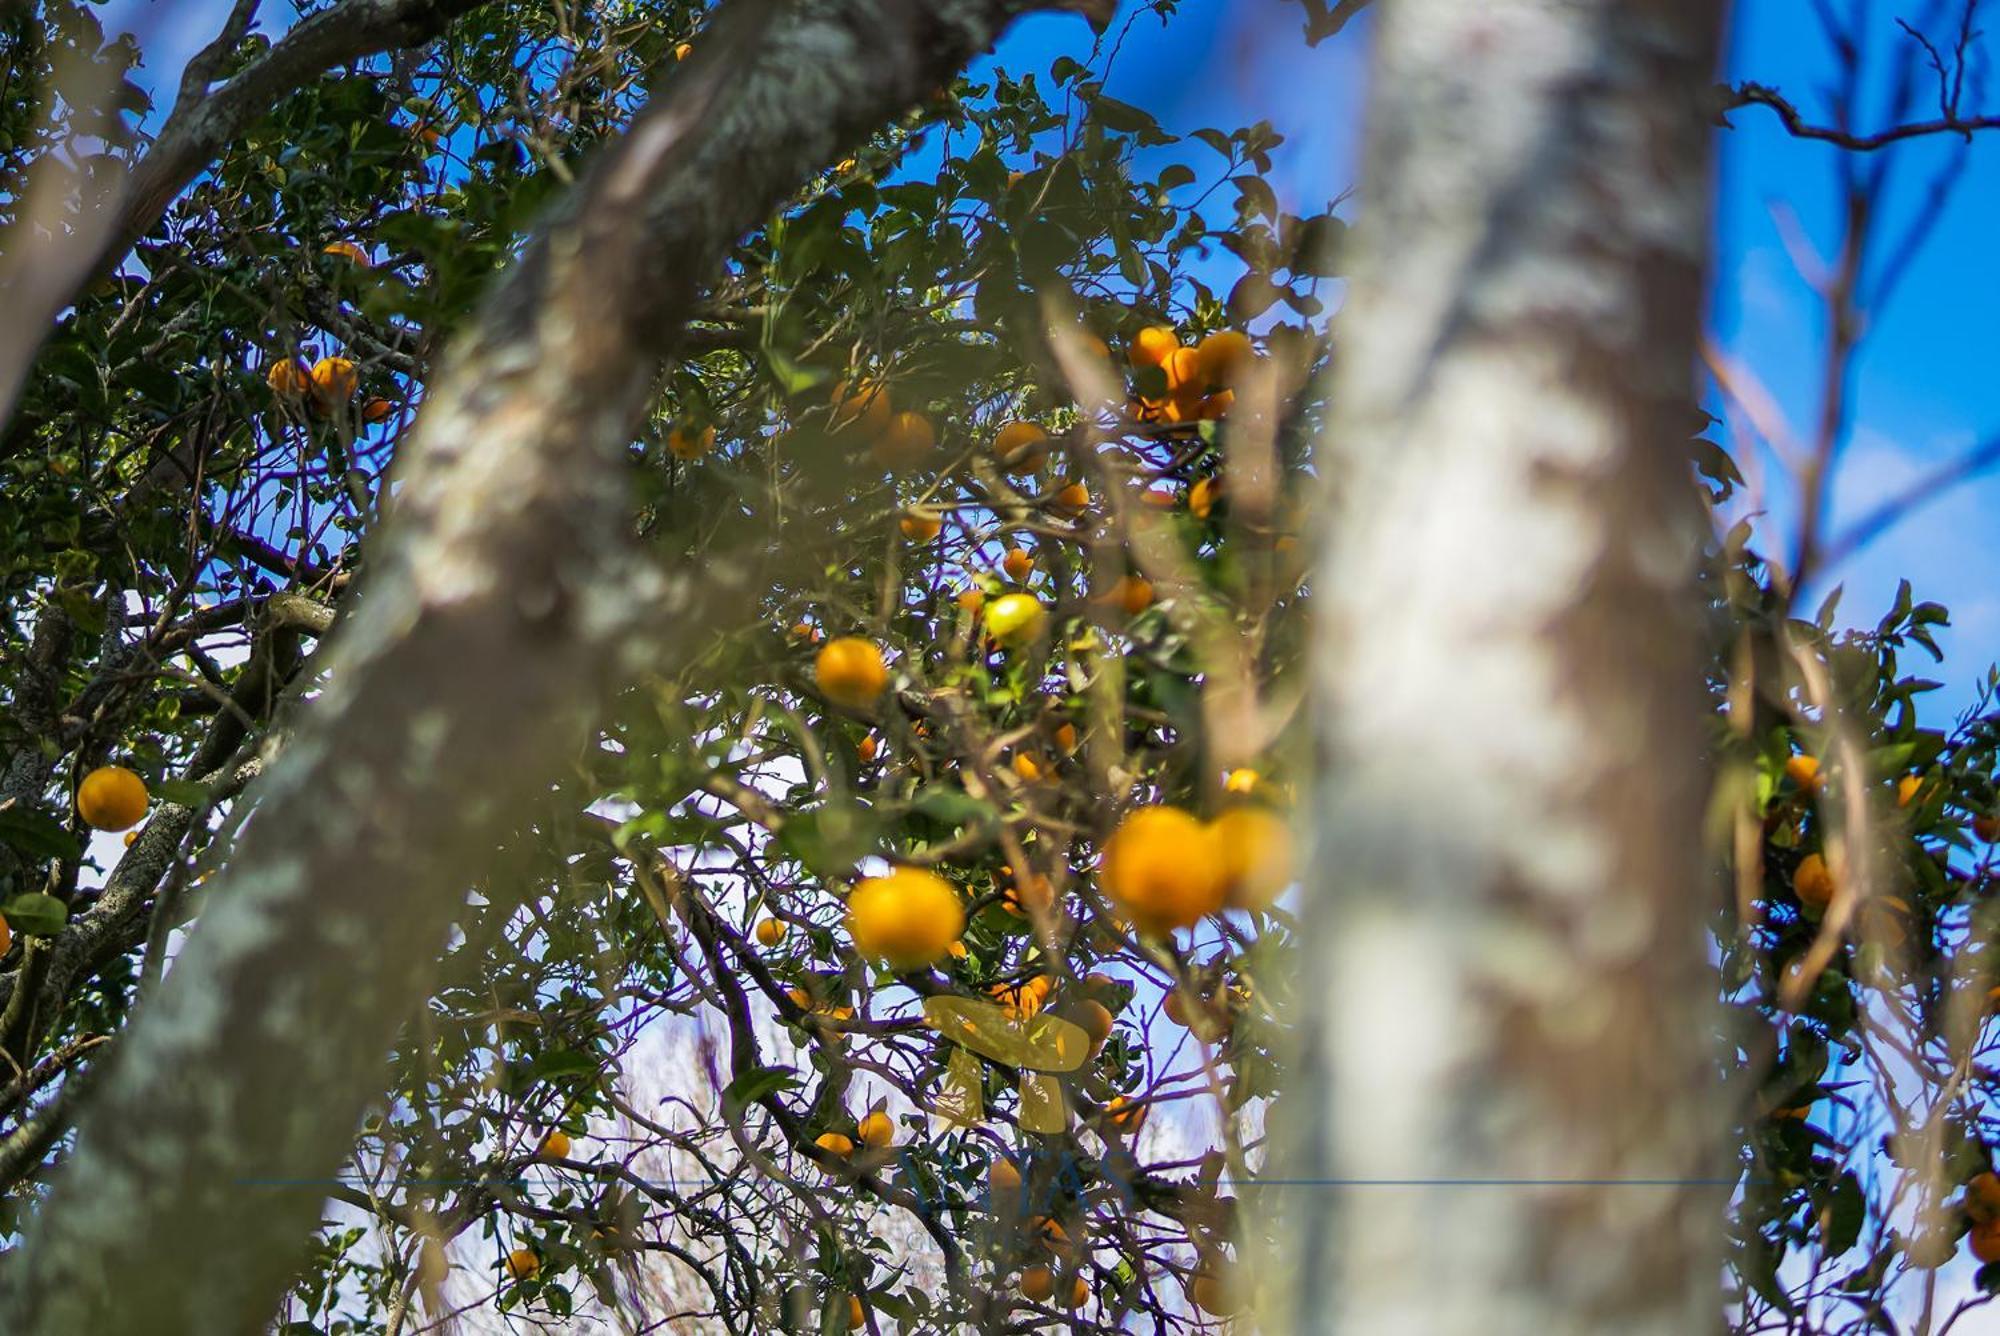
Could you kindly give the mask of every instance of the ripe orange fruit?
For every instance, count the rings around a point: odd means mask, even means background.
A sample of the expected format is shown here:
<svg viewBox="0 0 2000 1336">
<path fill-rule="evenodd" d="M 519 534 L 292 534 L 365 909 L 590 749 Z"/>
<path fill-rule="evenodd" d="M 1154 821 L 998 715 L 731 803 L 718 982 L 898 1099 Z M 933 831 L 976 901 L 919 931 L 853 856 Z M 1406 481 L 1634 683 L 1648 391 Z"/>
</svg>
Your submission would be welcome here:
<svg viewBox="0 0 2000 1336">
<path fill-rule="evenodd" d="M 100 767 L 91 771 L 78 786 L 76 802 L 78 812 L 87 825 L 99 830 L 114 832 L 134 827 L 145 817 L 149 802 L 148 792 L 142 779 L 130 769 L 116 765 Z"/>
<path fill-rule="evenodd" d="M 353 242 L 345 241 L 336 241 L 323 247 L 322 254 L 344 259 L 363 268 L 370 267 L 371 262 L 365 251 Z"/>
<path fill-rule="evenodd" d="M 1176 332 L 1169 326 L 1152 326 L 1140 330 L 1133 338 L 1128 353 L 1128 359 L 1133 367 L 1144 367 L 1160 365 L 1181 346 Z"/>
<path fill-rule="evenodd" d="M 861 880 L 849 897 L 846 924 L 856 950 L 864 957 L 884 961 L 899 970 L 908 971 L 928 966 L 945 955 L 949 945 L 961 935 L 965 926 L 964 909 L 955 887 L 935 874 L 918 868 L 898 868 L 883 876 Z"/>
<path fill-rule="evenodd" d="M 555 1128 L 548 1131 L 540 1143 L 537 1152 L 538 1158 L 559 1160 L 568 1158 L 571 1150 L 571 1139 L 561 1128 Z"/>
<path fill-rule="evenodd" d="M 1008 883 L 1003 890 L 1002 908 L 1016 917 L 1026 917 L 1029 909 L 1044 913 L 1053 906 L 1055 897 L 1052 883 L 1048 877 L 1037 874 L 1031 876 L 1025 886 L 1019 884 L 1010 867 L 1003 867 L 1002 874 Z"/>
<path fill-rule="evenodd" d="M 877 437 L 871 449 L 871 455 L 880 465 L 893 471 L 907 471 L 921 466 L 931 455 L 937 444 L 936 432 L 929 420 L 921 413 L 905 411 L 894 414 Z"/>
<path fill-rule="evenodd" d="M 533 1250 L 526 1248 L 519 1248 L 510 1252 L 506 1258 L 505 1267 L 510 1277 L 518 1281 L 532 1278 L 539 1272 L 541 1265 L 539 1257 Z"/>
<path fill-rule="evenodd" d="M 353 362 L 343 357 L 328 357 L 322 359 L 313 366 L 310 376 L 314 401 L 324 411 L 330 411 L 349 401 L 358 390 L 358 370 Z"/>
<path fill-rule="evenodd" d="M 767 948 L 773 948 L 779 945 L 787 935 L 788 926 L 783 920 L 772 917 L 766 917 L 758 922 L 754 930 L 755 937 L 758 943 Z M 805 1005 L 801 1000 L 800 1005 Z"/>
<path fill-rule="evenodd" d="M 296 359 L 272 363 L 267 373 L 267 383 L 274 393 L 281 398 L 290 400 L 300 398 L 309 390 L 311 383 L 309 373 Z"/>
<path fill-rule="evenodd" d="M 1262 807 L 1247 806 L 1230 809 L 1209 824 L 1222 860 L 1226 902 L 1236 908 L 1266 909 L 1293 879 L 1294 863 L 1290 826 L 1285 820 Z"/>
<path fill-rule="evenodd" d="M 1201 358 L 1195 349 L 1182 347 L 1171 350 L 1159 364 L 1165 373 L 1168 393 L 1174 399 L 1184 401 L 1199 398 L 1204 385 Z"/>
<path fill-rule="evenodd" d="M 667 442 L 668 449 L 675 458 L 684 461 L 697 460 L 713 449 L 716 439 L 716 429 L 711 425 L 698 430 L 690 428 L 676 427 L 669 431 Z"/>
<path fill-rule="evenodd" d="M 1179 808 L 1163 805 L 1139 808 L 1128 814 L 1102 847 L 1100 886 L 1143 931 L 1162 935 L 1193 924 L 1222 908 L 1227 888 L 1226 871 L 1215 837 L 1197 818 Z"/>
<path fill-rule="evenodd" d="M 1080 516 L 1090 505 L 1090 496 L 1087 486 L 1079 481 L 1074 481 L 1059 490 L 1049 501 L 1052 509 L 1070 518 Z"/>
<path fill-rule="evenodd" d="M 1974 1225 L 1968 1236 L 1969 1246 L 1974 1256 L 1983 1263 L 2000 1262 L 2000 1221 L 1986 1221 Z"/>
<path fill-rule="evenodd" d="M 391 418 L 396 413 L 396 406 L 392 401 L 379 397 L 372 397 L 364 403 L 361 414 L 363 421 L 370 424 L 376 424 Z"/>
<path fill-rule="evenodd" d="M 880 745 L 879 740 L 872 734 L 864 736 L 857 745 L 857 753 L 862 763 L 871 763 L 877 756 Z"/>
<path fill-rule="evenodd" d="M 993 442 L 993 451 L 1003 471 L 1009 474 L 1022 475 L 1031 474 L 1041 467 L 1047 456 L 1047 434 L 1038 424 L 1025 421 L 1011 421 L 1000 429 Z"/>
<path fill-rule="evenodd" d="M 1053 977 L 1044 975 L 1032 978 L 1017 985 L 995 984 L 987 992 L 1011 1017 L 1025 1018 L 1040 1014 L 1054 988 Z"/>
<path fill-rule="evenodd" d="M 991 1163 L 989 1171 L 989 1196 L 997 1204 L 1003 1203 L 1011 1194 L 1017 1199 L 1022 1187 L 1023 1179 L 1017 1166 L 1005 1156 L 996 1155 Z"/>
<path fill-rule="evenodd" d="M 1194 483 L 1188 494 L 1188 509 L 1197 519 L 1208 519 L 1215 505 L 1221 498 L 1221 484 L 1218 478 L 1203 478 Z"/>
<path fill-rule="evenodd" d="M 1795 892 L 1802 903 L 1823 910 L 1830 902 L 1836 889 L 1833 877 L 1823 857 L 1818 853 L 1810 853 L 1801 860 L 1793 874 L 1793 885 Z"/>
<path fill-rule="evenodd" d="M 866 708 L 872 705 L 888 684 L 888 670 L 880 650 L 870 641 L 858 637 L 846 636 L 828 641 L 819 651 L 815 661 L 815 678 L 820 691 L 834 702 L 856 709 Z"/>
<path fill-rule="evenodd" d="M 943 522 L 936 516 L 920 512 L 910 512 L 899 519 L 899 528 L 905 538 L 915 543 L 927 543 L 937 538 L 941 532 Z"/>
<path fill-rule="evenodd" d="M 894 1124 L 886 1113 L 878 1110 L 869 1113 L 860 1122 L 858 1128 L 859 1142 L 871 1149 L 884 1149 L 894 1144 L 895 1136 Z"/>
<path fill-rule="evenodd" d="M 692 53 L 692 44 L 684 42 L 677 45 L 674 50 L 674 55 L 677 62 L 684 60 Z"/>
<path fill-rule="evenodd" d="M 4 916 L 0 916 L 0 956 L 4 956 L 10 948 L 12 935 L 11 929 Z"/>
<path fill-rule="evenodd" d="M 1163 1012 L 1169 1020 L 1183 1028 L 1188 1028 L 1188 1017 L 1186 995 L 1182 988 L 1176 987 L 1168 992 L 1163 1005 Z"/>
<path fill-rule="evenodd" d="M 1023 1298 L 1031 1302 L 1040 1303 L 1048 1301 L 1053 1294 L 1054 1276 L 1052 1269 L 1045 1265 L 1035 1265 L 1023 1269 L 1020 1284 L 1020 1292 Z"/>
<path fill-rule="evenodd" d="M 1216 1262 L 1207 1262 L 1198 1268 L 1191 1279 L 1188 1291 L 1191 1301 L 1203 1312 L 1215 1317 L 1229 1317 L 1236 1311 L 1226 1266 Z"/>
<path fill-rule="evenodd" d="M 1172 490 L 1149 488 L 1139 493 L 1139 499 L 1142 504 L 1155 509 L 1167 510 L 1175 508 L 1178 504 L 1178 499 Z"/>
<path fill-rule="evenodd" d="M 1196 404 L 1194 416 L 1201 420 L 1218 420 L 1227 416 L 1233 407 L 1235 400 L 1234 391 L 1224 389 L 1207 395 Z"/>
<path fill-rule="evenodd" d="M 1115 602 L 1130 616 L 1136 616 L 1151 606 L 1154 600 L 1154 587 L 1151 582 L 1142 577 L 1134 575 L 1125 575 L 1120 578 L 1105 597 L 1109 601 Z"/>
<path fill-rule="evenodd" d="M 1908 808 L 1918 797 L 1924 786 L 1923 777 L 1914 774 L 1901 776 L 1897 786 L 1897 807 Z"/>
<path fill-rule="evenodd" d="M 1979 815 L 1974 817 L 1971 824 L 1975 836 L 1986 843 L 2000 842 L 2000 816 L 1990 815 Z"/>
<path fill-rule="evenodd" d="M 858 1297 L 850 1295 L 848 1301 L 848 1325 L 850 1332 L 861 1332 L 865 1330 L 866 1316 L 865 1308 Z"/>
<path fill-rule="evenodd" d="M 854 424 L 863 434 L 874 435 L 888 426 L 894 414 L 888 392 L 875 382 L 866 380 L 849 381 L 843 380 L 835 385 L 831 398 L 833 409 L 829 425 L 837 431 Z"/>
<path fill-rule="evenodd" d="M 1069 1018 L 1086 1032 L 1093 1053 L 1100 1049 L 1108 1039 L 1114 1027 L 1114 1019 L 1111 1012 L 1101 1003 L 1091 998 L 1084 998 L 1075 1003 Z"/>
<path fill-rule="evenodd" d="M 1989 1170 L 1977 1175 L 1966 1184 L 1965 1195 L 1965 1208 L 1968 1215 L 1976 1222 L 2000 1221 L 2000 1177 Z"/>
<path fill-rule="evenodd" d="M 1222 330 L 1208 336 L 1196 347 L 1202 376 L 1207 383 L 1228 386 L 1234 384 L 1239 374 L 1251 364 L 1254 358 L 1254 350 L 1248 336 L 1234 330 Z"/>
<path fill-rule="evenodd" d="M 1080 1308 L 1089 1300 L 1089 1287 L 1081 1274 L 1073 1277 L 1070 1293 L 1066 1305 L 1071 1308 Z"/>
<path fill-rule="evenodd" d="M 851 1138 L 837 1132 L 827 1132 L 816 1138 L 815 1145 L 833 1155 L 845 1157 L 853 1154 L 855 1143 Z"/>
<path fill-rule="evenodd" d="M 1011 767 L 1018 777 L 1029 783 L 1038 782 L 1042 777 L 1042 768 L 1028 753 L 1018 753 L 1012 758 Z"/>
<path fill-rule="evenodd" d="M 1034 566 L 1034 557 L 1024 549 L 1016 547 L 1008 550 L 1003 558 L 1002 567 L 1007 576 L 1017 582 L 1025 582 L 1032 573 Z"/>
<path fill-rule="evenodd" d="M 1078 743 L 1078 731 L 1072 722 L 1065 721 L 1057 727 L 1053 735 L 1056 743 L 1065 753 L 1072 753 L 1076 750 Z"/>
<path fill-rule="evenodd" d="M 1784 764 L 1784 773 L 1801 789 L 1808 792 L 1815 792 L 1822 786 L 1818 759 L 1809 755 L 1799 754 L 1788 757 Z"/>
<path fill-rule="evenodd" d="M 974 588 L 961 591 L 954 600 L 957 607 L 964 611 L 976 615 L 981 611 L 985 603 L 986 597 L 983 591 Z"/>
<path fill-rule="evenodd" d="M 951 958 L 957 960 L 964 960 L 968 958 L 969 953 L 962 939 L 953 941 L 947 948 L 947 955 Z"/>
<path fill-rule="evenodd" d="M 1239 767 L 1226 773 L 1224 780 L 1224 792 L 1235 795 L 1248 796 L 1256 793 L 1261 784 L 1262 777 L 1257 770 L 1247 767 Z"/>
<path fill-rule="evenodd" d="M 985 610 L 984 620 L 988 634 L 1003 646 L 1015 648 L 1033 641 L 1041 632 L 1046 622 L 1047 614 L 1041 603 L 1029 594 L 1007 594 L 993 601 Z"/>
<path fill-rule="evenodd" d="M 1118 1095 L 1108 1102 L 1104 1109 L 1104 1118 L 1111 1125 L 1130 1135 L 1136 1135 L 1143 1126 L 1149 1112 L 1148 1106 L 1135 1104 L 1123 1095 Z"/>
</svg>

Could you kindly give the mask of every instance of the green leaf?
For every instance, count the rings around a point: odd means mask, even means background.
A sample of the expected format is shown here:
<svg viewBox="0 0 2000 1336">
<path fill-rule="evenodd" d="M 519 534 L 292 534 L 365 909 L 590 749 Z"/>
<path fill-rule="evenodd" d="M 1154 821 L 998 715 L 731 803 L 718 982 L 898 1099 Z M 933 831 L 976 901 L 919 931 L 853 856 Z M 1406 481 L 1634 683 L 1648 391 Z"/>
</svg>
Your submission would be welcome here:
<svg viewBox="0 0 2000 1336">
<path fill-rule="evenodd" d="M 794 1070 L 784 1067 L 758 1067 L 745 1072 L 732 1081 L 722 1094 L 722 1105 L 726 1116 L 734 1120 L 751 1104 L 759 1102 L 780 1091 L 795 1089 L 802 1085 L 802 1079 Z"/>
<path fill-rule="evenodd" d="M 44 893 L 30 893 L 15 897 L 0 906 L 0 914 L 15 931 L 31 935 L 51 936 L 60 932 L 68 919 L 68 908 L 62 901 Z"/>
<path fill-rule="evenodd" d="M 208 802 L 209 792 L 207 786 L 192 781 L 180 780 L 162 780 L 151 786 L 151 795 L 157 799 L 190 808 L 200 808 Z"/>
<path fill-rule="evenodd" d="M 0 840 L 31 859 L 75 859 L 81 852 L 79 841 L 52 816 L 35 808 L 14 807 L 0 810 Z"/>
</svg>

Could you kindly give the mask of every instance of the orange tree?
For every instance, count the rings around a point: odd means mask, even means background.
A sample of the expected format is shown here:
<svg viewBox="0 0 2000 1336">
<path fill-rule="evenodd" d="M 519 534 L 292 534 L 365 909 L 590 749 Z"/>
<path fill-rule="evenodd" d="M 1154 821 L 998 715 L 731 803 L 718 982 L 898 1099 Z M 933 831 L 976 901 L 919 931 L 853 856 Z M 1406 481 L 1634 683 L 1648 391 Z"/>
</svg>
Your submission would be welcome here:
<svg viewBox="0 0 2000 1336">
<path fill-rule="evenodd" d="M 963 77 L 823 171 L 727 254 L 623 459 L 650 554 L 707 595 L 678 604 L 660 656 L 467 890 L 430 1004 L 403 1029 L 339 1181 L 241 1185 L 325 1196 L 328 1217 L 284 1307 L 291 1330 L 415 1330 L 469 1309 L 560 1328 L 582 1312 L 754 1331 L 1208 1323 L 1244 1301 L 1240 1252 L 1283 1216 L 1283 1194 L 1256 1198 L 1266 1115 L 1286 1090 L 1291 794 L 1309 770 L 1294 741 L 1304 591 L 1298 494 L 1311 474 L 1326 337 L 1318 282 L 1336 273 L 1340 222 L 1278 207 L 1268 126 L 1178 138 L 1104 91 L 1114 39 L 1036 70 Z M 40 1184 L 65 1160 L 94 1076 L 226 876 L 256 780 L 324 689 L 315 647 L 365 586 L 371 530 L 398 501 L 387 474 L 448 344 L 587 160 L 705 40 L 700 6 L 519 3 L 438 7 L 449 41 L 401 31 L 254 107 L 50 338 L 0 442 L 6 622 L 0 1042 L 4 1231 L 33 1238 Z M 1735 1269 L 1745 1327 L 1806 1302 L 1841 1258 L 1839 1302 L 1880 1309 L 1910 1271 L 2000 1249 L 2000 1192 L 1990 1192 L 1985 923 L 1996 737 L 1982 709 L 1949 734 L 1921 729 L 1899 657 L 1944 615 L 1907 599 L 1868 633 L 1799 622 L 1739 534 L 1719 545 L 1712 578 L 1720 838 L 1734 863 L 1713 919 L 1741 1091 Z M 128 55 L 81 7 L 51 2 L 4 18 L 7 257 L 19 264 L 37 172 L 82 188 L 105 163 L 64 152 L 88 134 L 112 162 L 136 152 Z M 291 40 L 236 33 L 212 73 L 256 72 Z M 106 74 L 54 110 L 38 90 L 82 60 Z M 1721 500 L 1734 475 L 1706 446 L 1695 457 Z M 467 805 L 495 777 L 453 777 Z M 457 662 L 468 684 L 506 665 Z"/>
</svg>

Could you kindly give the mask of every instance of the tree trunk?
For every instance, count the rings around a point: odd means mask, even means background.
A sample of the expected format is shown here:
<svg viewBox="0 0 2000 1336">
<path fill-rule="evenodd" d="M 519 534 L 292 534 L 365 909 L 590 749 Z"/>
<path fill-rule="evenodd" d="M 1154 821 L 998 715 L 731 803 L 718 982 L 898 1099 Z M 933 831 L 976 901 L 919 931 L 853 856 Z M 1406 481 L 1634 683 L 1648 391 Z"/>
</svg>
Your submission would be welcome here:
<svg viewBox="0 0 2000 1336">
<path fill-rule="evenodd" d="M 421 1005 L 452 921 L 501 840 L 533 811 L 606 693 L 635 665 L 636 625 L 685 613 L 698 597 L 749 599 L 716 563 L 674 585 L 640 562 L 627 486 L 630 441 L 699 286 L 733 244 L 812 173 L 894 115 L 934 94 L 1023 7 L 1009 0 L 825 0 L 777 6 L 739 0 L 723 14 L 495 293 L 428 398 L 400 473 L 393 509 L 296 734 L 254 795 L 257 807 L 186 948 L 90 1095 L 75 1155 L 5 1266 L 0 1331 L 66 1336 L 252 1331 L 266 1323 L 343 1161 L 364 1104 L 380 1093 L 396 1029 Z"/>
<path fill-rule="evenodd" d="M 1713 885 L 1701 848 L 1703 702 L 1695 569 L 1705 529 L 1686 449 L 1709 229 L 1709 126 L 1699 107 L 1720 45 L 1721 0 L 1386 0 L 1379 10 L 1362 196 L 1322 471 L 1332 484 L 1326 552 L 1315 577 L 1320 783 L 1301 998 L 1310 1020 L 1299 1090 L 1287 1100 L 1295 1265 L 1283 1274 L 1273 1329 L 1385 1333 L 1695 1333 L 1717 1326 L 1726 1169 L 1711 1064 L 1712 992 L 1701 936 Z"/>
</svg>

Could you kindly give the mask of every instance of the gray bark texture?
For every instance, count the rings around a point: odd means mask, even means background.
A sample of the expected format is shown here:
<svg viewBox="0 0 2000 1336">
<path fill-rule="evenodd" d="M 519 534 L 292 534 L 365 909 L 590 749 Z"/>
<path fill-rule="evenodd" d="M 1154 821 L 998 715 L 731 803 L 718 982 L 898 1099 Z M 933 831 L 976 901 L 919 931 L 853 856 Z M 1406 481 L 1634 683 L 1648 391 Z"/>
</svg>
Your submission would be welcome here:
<svg viewBox="0 0 2000 1336">
<path fill-rule="evenodd" d="M 1718 57 L 1722 0 L 1383 0 L 1377 19 L 1362 196 L 1322 467 L 1332 486 L 1325 553 L 1315 575 L 1319 784 L 1301 992 L 1309 1024 L 1299 1088 L 1281 1112 L 1292 1160 L 1281 1168 L 1295 1264 L 1278 1274 L 1268 1329 L 1380 1333 L 1696 1333 L 1717 1328 L 1726 1164 L 1711 1062 L 1713 976 L 1703 962 L 1703 922 L 1714 888 L 1701 848 L 1703 706 L 1696 572 L 1704 525 L 1686 450 L 1709 232 L 1710 128 L 1698 105 Z"/>
<path fill-rule="evenodd" d="M 607 152 L 492 297 L 434 385 L 401 463 L 395 503 L 293 737 L 249 796 L 256 805 L 187 945 L 89 1096 L 76 1151 L 0 1274 L 0 1330 L 46 1336 L 247 1332 L 263 1326 L 300 1257 L 366 1103 L 380 1094 L 396 1030 L 423 1002 L 452 920 L 499 842 L 531 813 L 609 691 L 635 666 L 636 628 L 692 609 L 698 585 L 667 580 L 639 557 L 627 488 L 628 450 L 656 373 L 697 293 L 726 250 L 811 174 L 893 116 L 935 93 L 1024 6 L 1007 0 L 741 0 L 728 7 L 620 143 Z M 713 569 L 701 572 L 701 589 L 727 584 Z"/>
</svg>

